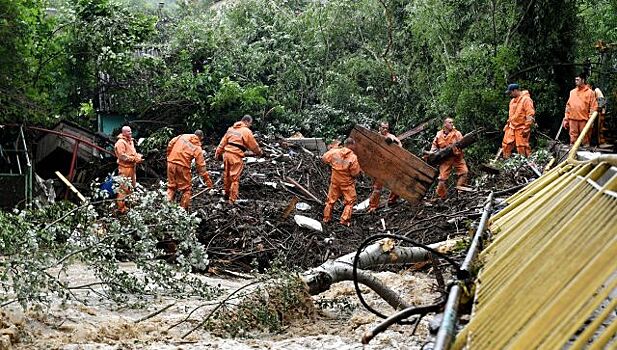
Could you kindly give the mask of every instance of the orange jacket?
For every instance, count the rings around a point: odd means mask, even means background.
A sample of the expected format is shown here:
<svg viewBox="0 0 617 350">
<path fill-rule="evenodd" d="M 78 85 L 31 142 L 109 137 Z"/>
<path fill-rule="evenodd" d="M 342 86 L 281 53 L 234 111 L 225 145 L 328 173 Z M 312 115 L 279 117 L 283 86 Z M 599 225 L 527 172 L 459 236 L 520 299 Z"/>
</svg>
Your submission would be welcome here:
<svg viewBox="0 0 617 350">
<path fill-rule="evenodd" d="M 133 167 L 142 160 L 140 155 L 136 151 L 132 137 L 131 139 L 127 138 L 120 133 L 117 137 L 117 141 L 114 148 L 117 159 L 117 165 L 124 167 Z"/>
<path fill-rule="evenodd" d="M 598 105 L 595 94 L 587 85 L 584 85 L 571 90 L 569 98 L 566 105 L 565 116 L 565 120 L 588 120 L 591 113 L 598 110 Z"/>
<path fill-rule="evenodd" d="M 244 157 L 244 150 L 250 150 L 258 156 L 262 154 L 262 152 L 258 144 L 253 135 L 252 131 L 248 128 L 246 124 L 240 121 L 235 123 L 228 130 L 221 140 L 219 145 L 216 150 L 215 157 L 219 158 L 225 151 L 236 155 L 240 157 Z"/>
<path fill-rule="evenodd" d="M 533 101 L 530 96 L 528 91 L 524 89 L 519 96 L 511 99 L 509 105 L 509 118 L 506 127 L 509 127 L 513 129 L 530 129 L 534 121 L 535 111 Z"/>
<path fill-rule="evenodd" d="M 192 160 L 195 159 L 195 161 L 198 173 L 202 176 L 207 173 L 201 143 L 199 137 L 193 134 L 183 134 L 174 138 L 168 143 L 167 152 L 167 162 L 179 165 L 186 168 L 190 169 Z"/>
<path fill-rule="evenodd" d="M 357 157 L 352 150 L 346 147 L 334 148 L 328 151 L 322 156 L 322 160 L 332 167 L 332 173 L 331 182 L 341 184 L 351 184 L 355 182 L 355 177 L 358 176 L 361 171 Z"/>
<path fill-rule="evenodd" d="M 463 135 L 454 127 L 453 130 L 447 133 L 446 133 L 445 129 L 440 130 L 436 135 L 432 143 L 431 153 L 437 151 L 444 149 L 462 139 Z M 455 156 L 463 156 L 463 151 L 455 147 L 454 146 L 453 151 Z"/>
</svg>

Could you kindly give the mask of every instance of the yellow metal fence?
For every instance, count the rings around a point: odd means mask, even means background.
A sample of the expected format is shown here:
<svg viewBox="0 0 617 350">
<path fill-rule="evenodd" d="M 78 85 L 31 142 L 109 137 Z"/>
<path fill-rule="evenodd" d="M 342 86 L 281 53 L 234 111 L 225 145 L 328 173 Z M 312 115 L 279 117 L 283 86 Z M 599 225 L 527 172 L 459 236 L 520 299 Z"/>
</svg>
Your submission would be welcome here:
<svg viewBox="0 0 617 350">
<path fill-rule="evenodd" d="M 617 321 L 615 315 L 617 299 L 608 297 L 617 287 L 617 171 L 608 162 L 564 162 L 507 200 L 507 207 L 490 219 L 490 227 L 493 240 L 480 256 L 481 269 L 477 280 L 474 310 L 470 321 L 456 339 L 455 348 L 484 349 L 608 349 L 617 349 Z"/>
</svg>

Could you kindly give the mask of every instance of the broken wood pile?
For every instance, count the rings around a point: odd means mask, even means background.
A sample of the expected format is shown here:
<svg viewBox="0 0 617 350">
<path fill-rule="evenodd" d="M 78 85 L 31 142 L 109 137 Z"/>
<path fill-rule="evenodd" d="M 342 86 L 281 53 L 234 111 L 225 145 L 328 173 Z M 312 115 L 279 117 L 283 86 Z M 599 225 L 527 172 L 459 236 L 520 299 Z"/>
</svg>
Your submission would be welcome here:
<svg viewBox="0 0 617 350">
<path fill-rule="evenodd" d="M 466 232 L 462 219 L 475 214 L 477 210 L 477 193 L 466 193 L 439 205 L 433 205 L 422 202 L 412 204 L 401 200 L 397 205 L 383 208 L 372 214 L 367 214 L 365 209 L 354 210 L 351 227 L 345 227 L 337 223 L 321 224 L 323 205 L 326 196 L 330 179 L 330 169 L 321 162 L 320 156 L 295 145 L 259 140 L 267 156 L 260 158 L 247 157 L 240 185 L 240 199 L 233 207 L 223 201 L 222 184 L 222 163 L 214 160 L 208 161 L 208 168 L 213 179 L 217 183 L 215 189 L 193 198 L 192 211 L 198 211 L 203 220 L 199 230 L 200 239 L 207 247 L 212 266 L 228 270 L 247 271 L 254 267 L 261 269 L 269 267 L 275 259 L 286 266 L 304 269 L 320 265 L 329 258 L 334 258 L 354 251 L 365 238 L 373 234 L 388 232 L 406 234 L 419 242 L 428 244 L 445 240 L 449 236 Z M 365 174 L 358 178 L 356 186 L 359 203 L 368 198 L 372 189 L 372 180 Z M 309 228 L 311 224 L 300 223 L 299 216 L 315 219 L 315 229 Z M 343 206 L 338 202 L 333 215 L 340 215 Z M 206 150 L 210 155 L 214 150 Z"/>
</svg>

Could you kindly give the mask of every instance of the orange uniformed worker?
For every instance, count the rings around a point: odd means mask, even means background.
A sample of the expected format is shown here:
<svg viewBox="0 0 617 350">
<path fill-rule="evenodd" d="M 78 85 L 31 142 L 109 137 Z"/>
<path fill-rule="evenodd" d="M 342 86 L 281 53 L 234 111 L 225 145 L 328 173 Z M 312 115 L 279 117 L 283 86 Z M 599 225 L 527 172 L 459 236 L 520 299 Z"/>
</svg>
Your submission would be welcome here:
<svg viewBox="0 0 617 350">
<path fill-rule="evenodd" d="M 132 192 L 132 190 L 136 185 L 136 165 L 143 161 L 142 155 L 136 152 L 132 135 L 132 129 L 128 126 L 122 126 L 121 133 L 117 137 L 117 141 L 114 148 L 117 159 L 119 177 L 120 176 L 124 178 L 120 184 L 116 200 L 119 212 L 122 213 L 126 213 L 127 209 L 124 198 Z M 128 185 L 129 181 L 131 185 Z"/>
<path fill-rule="evenodd" d="M 441 199 L 445 199 L 447 196 L 447 188 L 446 184 L 451 172 L 452 168 L 455 168 L 458 177 L 457 186 L 465 186 L 467 179 L 468 169 L 464 158 L 463 151 L 453 146 L 456 142 L 461 140 L 463 136 L 454 126 L 452 118 L 446 118 L 444 121 L 443 129 L 438 132 L 432 143 L 431 152 L 436 152 L 451 146 L 453 147 L 453 155 L 443 160 L 443 161 L 439 166 L 438 186 L 436 192 Z"/>
<path fill-rule="evenodd" d="M 229 128 L 216 149 L 215 156 L 219 161 L 222 157 L 224 164 L 224 190 L 225 196 L 230 204 L 234 204 L 238 197 L 240 176 L 242 172 L 244 164 L 242 159 L 245 151 L 249 150 L 257 156 L 261 156 L 262 152 L 250 129 L 249 129 L 252 124 L 253 120 L 250 115 L 245 115 L 242 119 Z"/>
<path fill-rule="evenodd" d="M 375 211 L 379 206 L 381 192 L 383 188 L 383 184 L 379 181 L 375 180 L 373 184 L 373 190 L 369 198 L 369 207 L 368 212 L 370 213 Z M 386 121 L 381 121 L 379 128 L 379 133 L 386 138 L 386 142 L 391 145 L 393 144 L 400 147 L 402 145 L 399 139 L 395 136 L 389 132 L 389 123 Z M 399 197 L 398 195 L 391 191 L 388 198 L 388 204 L 390 205 L 395 203 Z"/>
<path fill-rule="evenodd" d="M 360 166 L 357 157 L 353 151 L 356 142 L 351 138 L 347 138 L 344 143 L 344 147 L 331 149 L 322 156 L 322 160 L 326 163 L 331 166 L 332 170 L 331 180 L 325 205 L 324 212 L 323 222 L 326 223 L 330 222 L 332 218 L 332 212 L 333 206 L 340 197 L 343 196 L 344 202 L 344 208 L 341 216 L 340 223 L 350 227 L 353 206 L 356 202 L 357 197 L 355 187 L 355 179 L 361 172 Z"/>
<path fill-rule="evenodd" d="M 574 144 L 588 121 L 592 113 L 598 110 L 598 105 L 595 93 L 589 87 L 585 82 L 586 78 L 585 74 L 581 74 L 575 78 L 575 83 L 576 87 L 570 92 L 570 95 L 566 105 L 565 114 L 562 124 L 564 128 L 569 130 L 570 144 Z M 581 143 L 585 146 L 589 146 L 591 133 L 589 131 Z"/>
<path fill-rule="evenodd" d="M 174 138 L 168 143 L 167 152 L 167 173 L 168 177 L 167 192 L 167 197 L 169 201 L 173 201 L 177 190 L 181 192 L 180 206 L 187 210 L 190 204 L 192 184 L 191 165 L 192 160 L 195 160 L 197 171 L 209 188 L 213 188 L 213 184 L 206 169 L 201 142 L 203 139 L 203 131 L 197 130 L 192 134 L 186 134 L 180 135 Z"/>
<path fill-rule="evenodd" d="M 504 135 L 502 145 L 503 157 L 506 159 L 510 157 L 514 147 L 516 145 L 517 153 L 528 158 L 531 153 L 529 139 L 531 128 L 535 121 L 535 111 L 534 104 L 527 90 L 521 91 L 519 85 L 515 83 L 509 85 L 506 92 L 511 98 L 509 105 L 509 117 L 504 129 Z"/>
<path fill-rule="evenodd" d="M 597 126 L 596 131 L 595 131 L 598 136 L 598 144 L 606 144 L 606 139 L 604 134 L 605 128 L 606 103 L 606 99 L 601 89 L 592 83 L 588 83 L 589 87 L 595 94 L 598 106 L 598 114 L 596 126 Z"/>
</svg>

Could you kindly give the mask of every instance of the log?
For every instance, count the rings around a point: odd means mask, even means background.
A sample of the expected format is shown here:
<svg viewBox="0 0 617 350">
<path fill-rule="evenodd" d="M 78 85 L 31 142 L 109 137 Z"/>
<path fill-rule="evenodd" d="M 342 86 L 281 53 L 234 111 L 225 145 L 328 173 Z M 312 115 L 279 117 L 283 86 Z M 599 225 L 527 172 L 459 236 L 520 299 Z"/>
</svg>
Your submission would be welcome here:
<svg viewBox="0 0 617 350">
<path fill-rule="evenodd" d="M 395 309 L 402 309 L 408 307 L 406 303 L 400 299 L 398 295 L 374 277 L 370 276 L 370 272 L 365 270 L 386 264 L 402 264 L 429 261 L 432 253 L 424 249 L 416 247 L 405 247 L 395 246 L 392 240 L 386 239 L 369 246 L 359 255 L 358 270 L 359 281 L 372 289 Z M 329 289 L 332 284 L 343 281 L 352 280 L 353 261 L 356 253 L 354 252 L 333 260 L 329 260 L 318 267 L 309 270 L 302 274 L 302 278 L 308 287 L 309 294 L 314 295 L 318 294 Z M 429 247 L 443 252 L 455 246 L 457 241 L 451 240 L 428 245 Z"/>
<path fill-rule="evenodd" d="M 471 132 L 465 135 L 461 140 L 457 142 L 453 145 L 434 153 L 429 153 L 427 159 L 427 163 L 431 165 L 438 165 L 446 159 L 450 157 L 454 154 L 453 147 L 456 147 L 460 149 L 464 149 L 477 141 L 479 135 L 484 129 L 479 129 Z"/>
<path fill-rule="evenodd" d="M 437 170 L 403 148 L 393 144 L 387 144 L 384 136 L 360 126 L 356 125 L 350 135 L 356 142 L 355 152 L 363 171 L 403 198 L 411 202 L 418 202 L 424 196 L 437 174 Z"/>
</svg>

